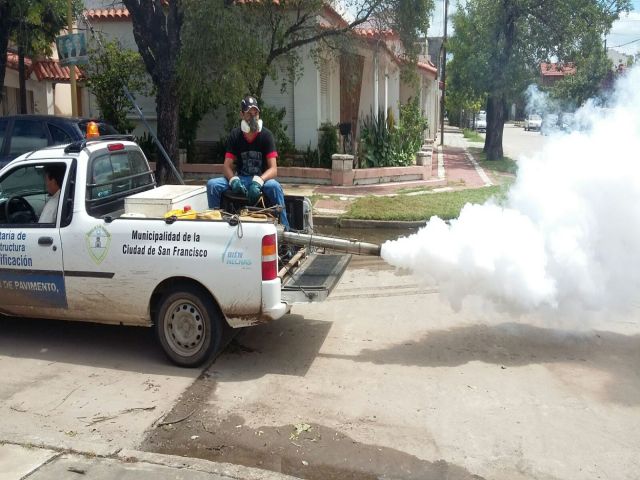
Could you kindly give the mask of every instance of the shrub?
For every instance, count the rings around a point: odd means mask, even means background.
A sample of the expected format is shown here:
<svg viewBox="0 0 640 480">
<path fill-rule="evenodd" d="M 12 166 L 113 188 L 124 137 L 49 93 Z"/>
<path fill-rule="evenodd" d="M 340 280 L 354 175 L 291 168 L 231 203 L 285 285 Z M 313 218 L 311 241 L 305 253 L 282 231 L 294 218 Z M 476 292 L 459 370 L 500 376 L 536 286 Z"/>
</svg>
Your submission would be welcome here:
<svg viewBox="0 0 640 480">
<path fill-rule="evenodd" d="M 317 166 L 324 168 L 331 168 L 332 159 L 332 155 L 338 152 L 338 130 L 337 126 L 329 123 L 323 123 L 319 129 L 320 134 L 318 144 L 319 158 L 317 164 Z"/>
<path fill-rule="evenodd" d="M 388 128 L 386 116 L 381 109 L 375 117 L 373 111 L 363 119 L 361 127 L 361 160 L 360 164 L 365 168 L 371 168 L 387 166 L 391 166 L 393 161 L 391 141 L 391 134 Z"/>
<path fill-rule="evenodd" d="M 158 155 L 158 150 L 153 138 L 149 133 L 145 131 L 141 136 L 135 138 L 136 143 L 139 145 L 149 162 L 153 162 L 157 161 Z"/>
<path fill-rule="evenodd" d="M 374 117 L 373 112 L 366 116 L 361 125 L 361 164 L 364 168 L 412 165 L 415 155 L 421 149 L 423 138 L 423 133 L 427 126 L 427 120 L 422 116 L 417 99 L 415 99 L 400 107 L 400 118 L 397 125 L 392 114 L 387 116 L 383 111 L 379 111 L 377 118 Z"/>
<path fill-rule="evenodd" d="M 295 147 L 287 133 L 287 126 L 284 122 L 284 118 L 286 114 L 285 108 L 278 109 L 267 105 L 262 105 L 261 107 L 260 117 L 263 121 L 264 126 L 270 130 L 273 133 L 276 144 L 276 148 L 280 156 L 281 155 L 295 152 Z"/>
</svg>

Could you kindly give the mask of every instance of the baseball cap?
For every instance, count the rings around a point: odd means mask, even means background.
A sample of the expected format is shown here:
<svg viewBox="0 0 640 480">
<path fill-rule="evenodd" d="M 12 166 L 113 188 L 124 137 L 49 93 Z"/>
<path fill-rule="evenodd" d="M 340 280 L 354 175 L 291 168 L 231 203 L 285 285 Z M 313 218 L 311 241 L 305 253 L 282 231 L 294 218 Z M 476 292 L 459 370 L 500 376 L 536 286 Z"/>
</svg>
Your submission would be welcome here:
<svg viewBox="0 0 640 480">
<path fill-rule="evenodd" d="M 260 109 L 256 98 L 248 95 L 249 96 L 245 96 L 241 102 L 241 106 L 242 112 L 246 112 L 251 108 L 256 108 L 259 113 Z"/>
</svg>

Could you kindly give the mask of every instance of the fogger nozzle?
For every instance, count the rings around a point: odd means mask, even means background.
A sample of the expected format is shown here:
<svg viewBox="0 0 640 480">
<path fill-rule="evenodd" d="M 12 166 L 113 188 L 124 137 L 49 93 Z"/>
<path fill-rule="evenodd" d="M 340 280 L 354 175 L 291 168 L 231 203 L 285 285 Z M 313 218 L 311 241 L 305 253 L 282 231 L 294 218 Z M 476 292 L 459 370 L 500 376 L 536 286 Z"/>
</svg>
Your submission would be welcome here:
<svg viewBox="0 0 640 480">
<path fill-rule="evenodd" d="M 327 248 L 348 253 L 363 255 L 380 256 L 381 249 L 380 245 L 340 238 L 286 231 L 280 227 L 278 229 L 278 239 L 280 243 L 287 243 L 302 246 L 309 246 Z"/>
</svg>

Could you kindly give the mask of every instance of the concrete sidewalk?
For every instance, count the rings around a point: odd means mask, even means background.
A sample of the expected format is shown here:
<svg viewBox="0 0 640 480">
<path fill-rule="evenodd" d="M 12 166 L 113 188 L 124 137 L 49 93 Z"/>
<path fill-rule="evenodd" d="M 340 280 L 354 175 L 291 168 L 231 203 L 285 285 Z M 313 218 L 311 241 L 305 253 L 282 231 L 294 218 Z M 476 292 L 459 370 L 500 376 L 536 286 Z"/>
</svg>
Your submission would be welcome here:
<svg viewBox="0 0 640 480">
<path fill-rule="evenodd" d="M 468 152 L 468 146 L 482 146 L 467 141 L 460 130 L 455 127 L 448 127 L 445 133 L 445 144 L 442 148 L 438 143 L 434 147 L 432 161 L 432 175 L 429 180 L 352 186 L 309 185 L 293 184 L 285 184 L 284 188 L 287 194 L 306 196 L 316 195 L 321 197 L 314 205 L 314 219 L 329 221 L 333 218 L 344 214 L 349 210 L 351 203 L 359 197 L 368 196 L 388 196 L 395 195 L 400 191 L 408 189 L 430 188 L 432 193 L 467 188 L 476 188 L 493 185 L 491 181 L 487 175 Z"/>
<path fill-rule="evenodd" d="M 61 480 L 85 478 L 93 480 L 248 480 L 296 480 L 293 477 L 269 471 L 223 463 L 219 463 L 193 458 L 189 458 L 130 450 L 122 450 L 110 456 L 98 456 L 89 453 L 71 452 L 60 452 L 52 449 L 10 444 L 0 444 L 0 480 Z"/>
</svg>

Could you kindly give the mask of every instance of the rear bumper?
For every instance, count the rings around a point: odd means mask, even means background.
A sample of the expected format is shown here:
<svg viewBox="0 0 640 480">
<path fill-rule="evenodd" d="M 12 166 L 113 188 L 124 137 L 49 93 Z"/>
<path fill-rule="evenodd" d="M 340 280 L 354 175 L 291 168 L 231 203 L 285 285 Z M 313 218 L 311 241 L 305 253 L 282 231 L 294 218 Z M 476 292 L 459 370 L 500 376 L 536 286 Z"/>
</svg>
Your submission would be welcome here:
<svg viewBox="0 0 640 480">
<path fill-rule="evenodd" d="M 280 318 L 289 312 L 291 307 L 282 301 L 281 296 L 281 280 L 278 278 L 273 281 L 262 281 L 262 293 L 261 308 L 260 312 L 254 314 L 236 315 L 228 315 L 226 318 L 228 324 L 233 328 L 242 328 L 266 323 Z"/>
<path fill-rule="evenodd" d="M 279 277 L 274 280 L 266 281 L 262 281 L 262 313 L 266 320 L 275 320 L 281 317 L 290 311 L 290 307 L 285 303 L 282 302 L 281 293 L 281 281 Z"/>
</svg>

